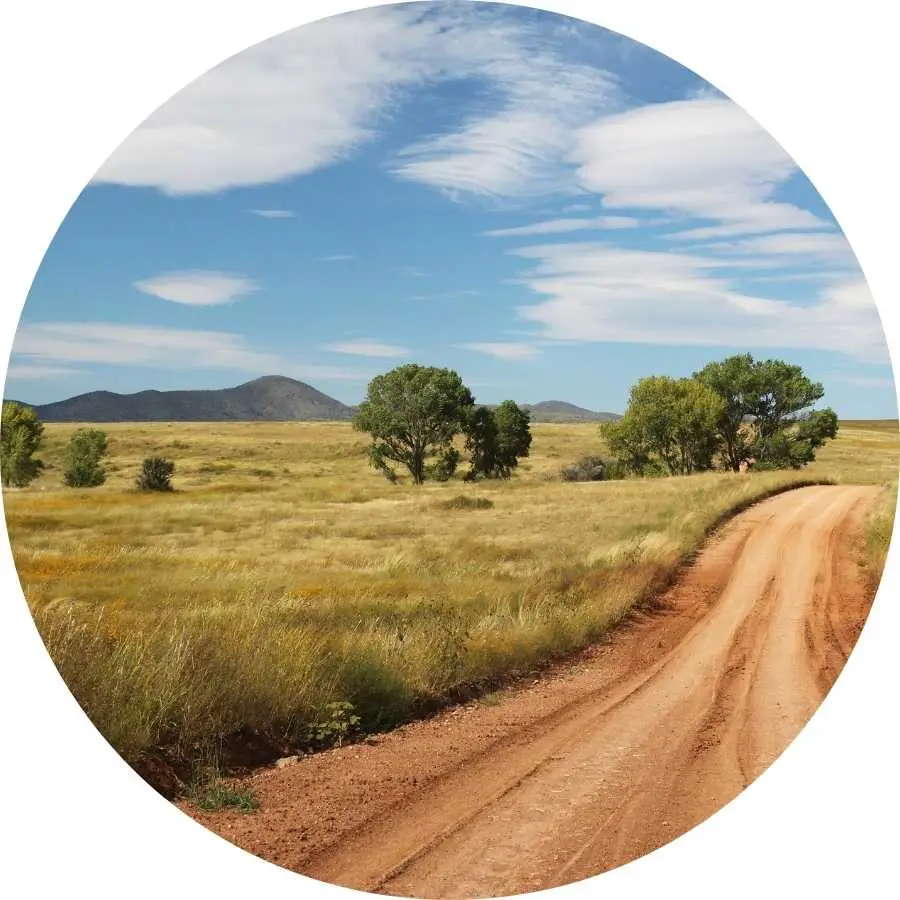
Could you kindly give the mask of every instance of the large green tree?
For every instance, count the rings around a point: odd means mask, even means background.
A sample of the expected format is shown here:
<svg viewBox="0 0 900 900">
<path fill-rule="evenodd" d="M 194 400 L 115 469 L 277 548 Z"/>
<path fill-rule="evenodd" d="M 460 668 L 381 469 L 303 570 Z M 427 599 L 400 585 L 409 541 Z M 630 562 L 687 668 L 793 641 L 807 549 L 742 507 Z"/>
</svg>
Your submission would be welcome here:
<svg viewBox="0 0 900 900">
<path fill-rule="evenodd" d="M 4 402 L 2 410 L 2 422 L 0 422 L 0 469 L 3 486 L 23 487 L 27 485 L 39 475 L 44 466 L 43 462 L 34 456 L 42 444 L 44 427 L 32 408 L 13 402 Z"/>
<path fill-rule="evenodd" d="M 466 427 L 466 447 L 470 457 L 470 469 L 466 476 L 467 481 L 480 478 L 510 478 L 520 459 L 529 455 L 532 438 L 530 430 L 530 412 L 508 399 L 492 410 L 486 407 L 479 407 L 472 412 Z"/>
<path fill-rule="evenodd" d="M 415 484 L 421 484 L 428 477 L 429 469 L 443 476 L 449 466 L 455 468 L 452 443 L 455 436 L 464 431 L 474 405 L 474 398 L 458 374 L 448 369 L 406 364 L 376 377 L 369 384 L 365 400 L 361 403 L 353 420 L 354 429 L 371 434 L 372 442 L 369 452 L 371 464 L 393 480 L 397 475 L 390 463 L 398 463 L 408 470 Z M 436 462 L 429 468 L 430 458 L 436 458 Z"/>
<path fill-rule="evenodd" d="M 601 426 L 603 436 L 613 453 L 634 471 L 642 475 L 651 464 L 660 463 L 671 475 L 685 475 L 710 468 L 716 451 L 716 427 L 722 413 L 723 401 L 710 387 L 693 378 L 676 379 L 666 376 L 652 376 L 640 380 L 631 390 L 627 411 L 621 420 Z"/>
<path fill-rule="evenodd" d="M 812 412 L 813 405 L 824 396 L 823 386 L 807 377 L 800 366 L 773 359 L 756 361 L 750 354 L 742 354 L 709 364 L 694 376 L 710 387 L 722 398 L 724 405 L 717 426 L 723 460 L 726 466 L 737 472 L 743 459 L 756 458 L 758 466 L 769 468 L 799 467 L 813 460 L 818 447 L 837 434 L 837 417 L 830 408 Z"/>
</svg>

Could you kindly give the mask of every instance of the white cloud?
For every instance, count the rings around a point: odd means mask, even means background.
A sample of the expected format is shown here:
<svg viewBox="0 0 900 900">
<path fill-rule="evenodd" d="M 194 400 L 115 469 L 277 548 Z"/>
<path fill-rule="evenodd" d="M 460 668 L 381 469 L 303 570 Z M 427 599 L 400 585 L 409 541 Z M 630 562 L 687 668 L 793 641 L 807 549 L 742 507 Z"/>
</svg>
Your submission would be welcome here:
<svg viewBox="0 0 900 900">
<path fill-rule="evenodd" d="M 459 345 L 462 349 L 466 349 L 506 361 L 523 361 L 532 359 L 539 355 L 539 350 L 531 344 L 511 342 L 472 342 Z"/>
<path fill-rule="evenodd" d="M 887 351 L 878 315 L 865 281 L 852 268 L 844 271 L 842 280 L 829 281 L 805 301 L 772 299 L 743 291 L 737 284 L 747 280 L 745 259 L 663 251 L 632 250 L 603 244 L 570 244 L 523 248 L 515 253 L 534 262 L 521 281 L 544 299 L 518 309 L 521 317 L 542 327 L 538 337 L 580 341 L 606 341 L 699 346 L 814 348 L 850 353 L 865 359 L 884 358 Z M 785 255 L 773 253 L 760 264 L 777 267 L 792 257 L 789 247 L 781 247 Z"/>
<path fill-rule="evenodd" d="M 49 365 L 12 363 L 7 370 L 7 379 L 11 381 L 30 381 L 47 380 L 75 376 L 83 374 L 82 370 L 75 368 L 69 368 Z"/>
<path fill-rule="evenodd" d="M 620 107 L 623 101 L 616 78 L 604 70 L 566 61 L 547 38 L 537 43 L 528 32 L 497 21 L 489 28 L 475 32 L 466 43 L 467 58 L 459 68 L 459 75 L 483 79 L 493 86 L 493 95 L 458 125 L 414 143 L 400 151 L 391 172 L 397 177 L 437 188 L 455 200 L 462 194 L 499 198 L 521 198 L 547 196 L 574 189 L 570 167 L 565 164 L 575 130 L 602 113 Z"/>
<path fill-rule="evenodd" d="M 555 182 L 549 170 L 567 150 L 571 129 L 606 109 L 615 88 L 612 77 L 591 67 L 564 64 L 548 42 L 558 38 L 536 34 L 521 15 L 485 4 L 456 3 L 384 6 L 325 19 L 270 39 L 220 64 L 170 99 L 127 138 L 96 174 L 94 182 L 154 187 L 172 195 L 216 192 L 234 187 L 278 182 L 320 169 L 343 159 L 374 138 L 383 122 L 412 91 L 428 83 L 478 79 L 494 97 L 463 123 L 405 149 L 393 169 L 397 175 L 447 190 L 521 194 Z"/>
<path fill-rule="evenodd" d="M 606 208 L 665 210 L 691 218 L 709 219 L 728 227 L 728 234 L 823 227 L 823 221 L 805 209 L 772 199 L 776 189 L 796 172 L 796 165 L 775 140 L 738 106 L 726 98 L 701 96 L 695 99 L 647 105 L 600 119 L 578 131 L 570 159 L 577 165 L 580 186 L 603 196 Z M 722 232 L 695 231 L 687 237 L 716 236 Z"/>
<path fill-rule="evenodd" d="M 338 367 L 298 364 L 279 355 L 250 348 L 241 335 L 225 332 L 170 329 L 152 326 L 97 322 L 23 324 L 16 334 L 13 347 L 14 365 L 57 365 L 61 363 L 120 365 L 177 370 L 229 369 L 259 374 L 279 374 L 303 379 L 344 380 L 366 380 L 368 373 Z"/>
<path fill-rule="evenodd" d="M 285 219 L 296 218 L 296 215 L 293 211 L 281 209 L 253 209 L 248 211 L 252 214 L 262 218 L 271 219 Z"/>
<path fill-rule="evenodd" d="M 628 229 L 637 227 L 641 224 L 641 220 L 633 217 L 621 216 L 602 216 L 593 218 L 563 218 L 521 226 L 483 232 L 484 235 L 496 237 L 521 236 L 562 233 L 583 230 L 609 230 Z"/>
<path fill-rule="evenodd" d="M 226 304 L 257 291 L 259 287 L 254 281 L 244 276 L 212 271 L 187 271 L 164 274 L 133 283 L 142 292 L 176 303 L 194 306 L 210 306 Z"/>
<path fill-rule="evenodd" d="M 370 339 L 356 339 L 348 341 L 325 345 L 324 349 L 331 352 L 352 355 L 381 358 L 401 357 L 410 354 L 409 349 L 401 346 L 385 343 Z"/>
<path fill-rule="evenodd" d="M 354 255 L 341 253 L 342 254 L 334 254 L 324 257 L 318 258 L 317 262 L 336 262 L 349 261 L 355 259 Z"/>
<path fill-rule="evenodd" d="M 732 254 L 769 257 L 776 256 L 782 257 L 796 264 L 814 259 L 821 259 L 832 266 L 854 263 L 855 259 L 849 244 L 842 233 L 782 233 L 745 238 L 737 241 L 712 243 L 703 247 L 703 252 L 724 252 Z"/>
</svg>

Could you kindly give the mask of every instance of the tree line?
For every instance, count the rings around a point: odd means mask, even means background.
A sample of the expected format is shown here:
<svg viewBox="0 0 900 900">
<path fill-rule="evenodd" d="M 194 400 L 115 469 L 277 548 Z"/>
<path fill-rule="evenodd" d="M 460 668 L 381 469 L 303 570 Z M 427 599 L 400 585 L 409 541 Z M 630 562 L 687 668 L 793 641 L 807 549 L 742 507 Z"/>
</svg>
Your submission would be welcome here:
<svg viewBox="0 0 900 900">
<path fill-rule="evenodd" d="M 801 367 L 778 360 L 755 360 L 749 353 L 710 363 L 690 377 L 649 376 L 633 385 L 623 418 L 601 425 L 601 434 L 613 458 L 589 457 L 562 473 L 574 480 L 633 476 L 686 475 L 716 468 L 737 471 L 751 464 L 762 469 L 801 468 L 814 460 L 817 449 L 838 434 L 838 418 L 831 408 L 812 408 L 824 395 L 823 386 L 808 379 Z M 463 480 L 508 479 L 531 448 L 530 412 L 509 399 L 494 407 L 479 405 L 456 371 L 407 363 L 372 379 L 352 421 L 353 428 L 372 437 L 367 456 L 371 465 L 392 482 L 398 481 L 398 467 L 407 470 L 414 484 L 455 478 L 462 458 L 457 439 L 462 438 L 469 465 Z M 35 455 L 42 443 L 44 427 L 32 408 L 9 402 L 3 405 L 0 456 L 3 486 L 25 486 L 40 474 L 44 465 Z M 68 442 L 62 481 L 69 487 L 93 487 L 106 482 L 107 434 L 95 428 L 78 428 Z M 140 490 L 169 490 L 175 464 L 160 457 L 145 458 L 136 483 Z"/>
</svg>

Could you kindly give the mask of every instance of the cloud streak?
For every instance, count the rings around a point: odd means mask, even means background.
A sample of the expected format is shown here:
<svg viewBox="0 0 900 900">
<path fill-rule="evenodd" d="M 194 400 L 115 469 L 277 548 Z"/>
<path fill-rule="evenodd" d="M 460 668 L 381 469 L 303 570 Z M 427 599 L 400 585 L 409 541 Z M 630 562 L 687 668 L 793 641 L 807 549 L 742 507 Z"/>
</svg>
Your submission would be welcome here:
<svg viewBox="0 0 900 900">
<path fill-rule="evenodd" d="M 213 271 L 204 271 L 199 270 L 163 274 L 147 279 L 135 282 L 134 286 L 141 292 L 175 303 L 192 306 L 214 306 L 228 304 L 259 290 L 259 284 L 245 276 Z"/>
<path fill-rule="evenodd" d="M 16 335 L 13 346 L 14 366 L 58 366 L 62 363 L 95 364 L 179 370 L 229 369 L 261 375 L 278 374 L 304 379 L 364 381 L 369 377 L 368 373 L 340 367 L 299 364 L 276 354 L 251 348 L 241 335 L 227 332 L 171 329 L 146 325 L 128 325 L 104 322 L 55 322 L 22 325 Z"/>
<path fill-rule="evenodd" d="M 522 248 L 515 253 L 533 263 L 520 281 L 543 299 L 519 308 L 520 317 L 540 327 L 540 338 L 594 342 L 610 341 L 668 345 L 829 349 L 869 360 L 884 360 L 888 355 L 877 312 L 863 277 L 852 267 L 842 268 L 842 261 L 835 261 L 834 278 L 803 300 L 775 299 L 748 291 L 742 285 L 753 282 L 755 270 L 745 268 L 750 261 L 762 270 L 788 265 L 794 254 L 788 245 L 768 246 L 768 254 L 749 261 L 741 257 L 628 249 L 602 244 L 569 244 Z"/>
<path fill-rule="evenodd" d="M 513 237 L 563 233 L 590 230 L 615 230 L 636 228 L 642 224 L 641 220 L 633 217 L 621 216 L 602 216 L 591 218 L 564 218 L 535 223 L 527 225 L 486 231 L 483 235 L 494 237 Z"/>
<path fill-rule="evenodd" d="M 540 352 L 536 347 L 528 343 L 506 342 L 471 342 L 459 345 L 461 348 L 506 361 L 526 361 L 536 358 Z"/>
<path fill-rule="evenodd" d="M 410 352 L 409 348 L 369 339 L 357 339 L 348 341 L 328 344 L 323 349 L 329 352 L 375 358 L 390 358 L 407 356 Z"/>
</svg>

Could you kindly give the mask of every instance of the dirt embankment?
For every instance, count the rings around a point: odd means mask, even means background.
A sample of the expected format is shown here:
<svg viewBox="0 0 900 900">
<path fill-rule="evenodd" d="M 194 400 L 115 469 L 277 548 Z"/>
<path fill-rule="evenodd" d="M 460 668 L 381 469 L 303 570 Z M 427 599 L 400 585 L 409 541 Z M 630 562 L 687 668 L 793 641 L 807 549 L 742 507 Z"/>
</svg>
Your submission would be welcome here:
<svg viewBox="0 0 900 900">
<path fill-rule="evenodd" d="M 390 895 L 440 898 L 507 895 L 551 887 L 602 872 L 643 855 L 698 824 L 744 789 L 785 749 L 819 705 L 845 663 L 868 613 L 871 593 L 859 565 L 855 539 L 876 487 L 808 487 L 767 500 L 736 518 L 711 541 L 684 576 L 664 597 L 660 612 L 644 616 L 580 658 L 530 684 L 507 693 L 497 705 L 470 704 L 367 742 L 304 759 L 289 767 L 261 772 L 251 779 L 262 809 L 250 815 L 188 811 L 199 821 L 245 849 L 288 868 L 328 882 Z"/>
</svg>

